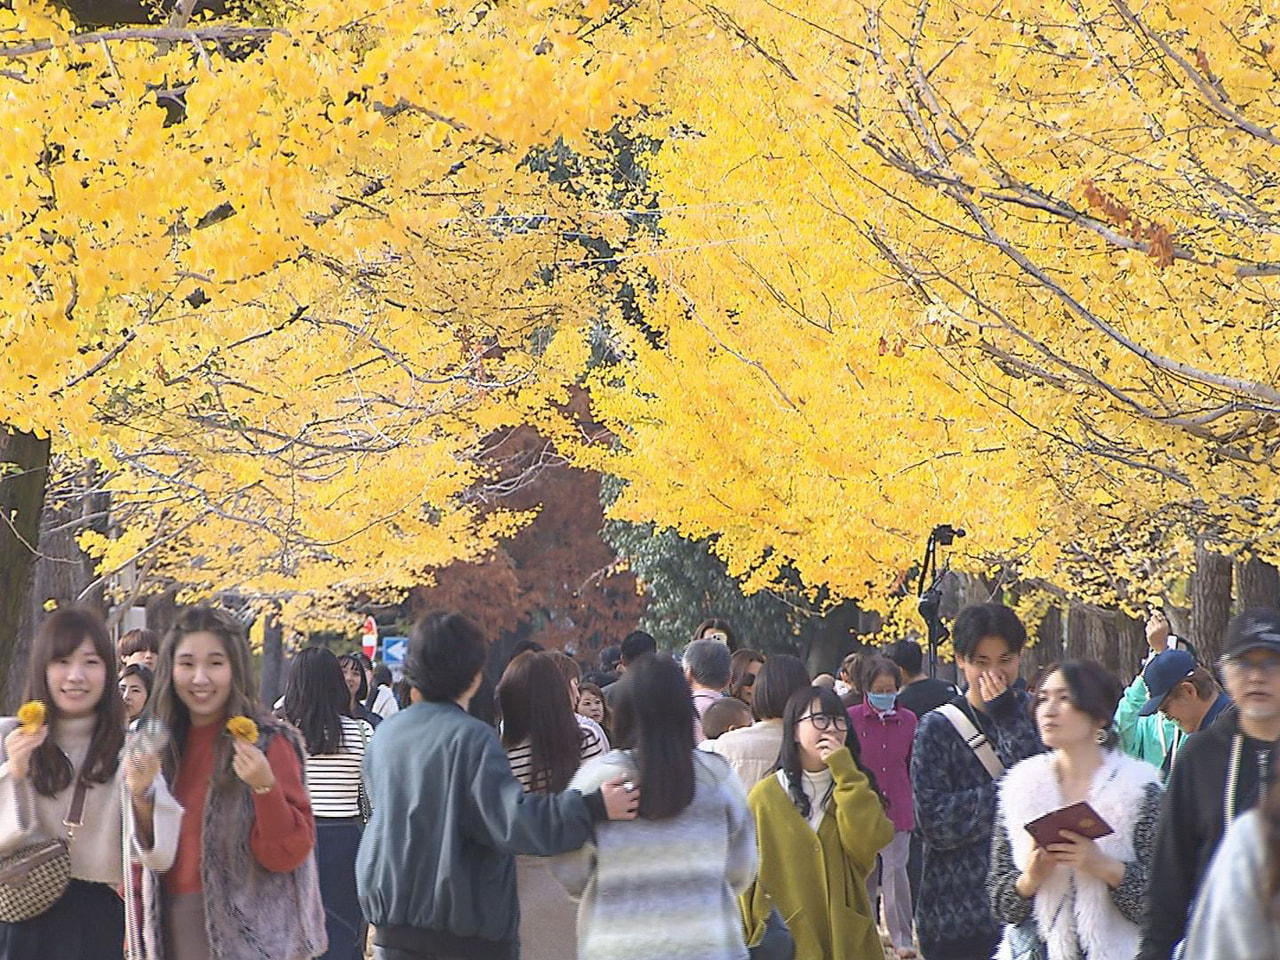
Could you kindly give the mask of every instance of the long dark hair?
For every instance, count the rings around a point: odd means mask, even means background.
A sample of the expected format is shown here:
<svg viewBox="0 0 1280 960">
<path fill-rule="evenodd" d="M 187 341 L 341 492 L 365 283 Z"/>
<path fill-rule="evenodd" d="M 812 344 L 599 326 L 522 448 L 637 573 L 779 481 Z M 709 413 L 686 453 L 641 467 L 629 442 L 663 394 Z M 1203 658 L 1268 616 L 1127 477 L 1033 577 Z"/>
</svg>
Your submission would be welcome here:
<svg viewBox="0 0 1280 960">
<path fill-rule="evenodd" d="M 178 647 L 186 636 L 198 633 L 210 633 L 219 639 L 232 671 L 231 691 L 225 708 L 228 717 L 247 716 L 263 727 L 274 727 L 270 717 L 260 706 L 253 691 L 249 649 L 242 625 L 231 613 L 218 607 L 200 605 L 184 608 L 162 642 L 157 663 L 154 695 L 150 705 L 153 716 L 162 721 L 170 732 L 170 743 L 164 755 L 165 775 L 171 784 L 176 777 L 191 724 L 189 710 L 178 696 L 173 679 L 174 663 Z M 234 752 L 230 736 L 219 736 L 215 745 L 213 782 L 219 790 L 229 789 L 239 783 L 232 766 Z"/>
<path fill-rule="evenodd" d="M 354 693 L 347 692 L 348 699 L 350 704 L 349 711 L 355 708 L 357 704 L 362 704 L 368 694 L 368 687 L 367 676 L 364 670 L 362 660 L 362 654 L 347 653 L 338 658 L 340 669 L 352 664 L 356 669 L 360 680 L 360 685 Z"/>
<path fill-rule="evenodd" d="M 339 754 L 343 746 L 343 732 L 342 717 L 351 715 L 351 698 L 342 670 L 335 655 L 328 648 L 312 646 L 301 651 L 292 659 L 282 710 L 284 717 L 300 730 L 311 755 Z"/>
<path fill-rule="evenodd" d="M 761 670 L 754 685 L 753 712 L 756 720 L 774 720 L 782 718 L 791 695 L 798 689 L 807 689 L 811 683 L 809 672 L 802 662 L 796 656 L 785 654 L 775 654 L 768 658 Z"/>
<path fill-rule="evenodd" d="M 726 695 L 746 701 L 745 688 L 753 686 L 758 677 L 750 672 L 750 666 L 755 663 L 764 664 L 766 660 L 764 654 L 756 650 L 740 649 L 732 653 L 730 660 L 730 677 Z"/>
<path fill-rule="evenodd" d="M 880 799 L 882 806 L 886 804 L 872 772 L 862 764 L 858 739 L 849 721 L 847 711 L 838 695 L 831 688 L 816 686 L 796 690 L 787 703 L 783 716 L 783 736 L 777 768 L 783 771 L 791 800 L 802 816 L 808 818 L 813 807 L 803 789 L 801 753 L 795 731 L 799 719 L 809 713 L 810 706 L 817 700 L 822 714 L 844 720 L 846 724 L 844 745 L 848 748 L 858 769 L 867 777 L 871 789 Z M 822 799 L 822 805 L 828 808 L 835 784 Z"/>
<path fill-rule="evenodd" d="M 44 621 L 32 645 L 26 689 L 26 700 L 44 702 L 51 731 L 60 714 L 48 686 L 46 670 L 51 662 L 70 656 L 86 639 L 90 640 L 105 669 L 105 687 L 95 709 L 96 717 L 88 751 L 79 775 L 87 783 L 107 783 L 115 776 L 123 743 L 126 720 L 124 705 L 119 691 L 114 649 L 103 621 L 91 610 L 66 607 L 55 612 Z M 76 773 L 70 760 L 50 735 L 30 756 L 30 777 L 36 793 L 52 798 L 70 786 Z"/>
<path fill-rule="evenodd" d="M 529 652 L 516 656 L 506 668 L 496 689 L 503 719 L 502 743 L 507 750 L 528 742 L 531 753 L 531 791 L 557 793 L 567 788 L 581 762 L 582 737 L 569 696 L 569 689 L 559 669 L 549 654 Z"/>
<path fill-rule="evenodd" d="M 701 639 L 708 630 L 714 630 L 725 633 L 726 645 L 731 653 L 737 652 L 738 648 L 737 640 L 729 623 L 724 619 L 712 617 L 701 622 L 693 634 L 693 641 Z"/>
<path fill-rule="evenodd" d="M 642 656 L 627 668 L 617 694 L 615 728 L 620 743 L 632 750 L 641 786 L 639 816 L 648 820 L 659 820 L 678 816 L 693 801 L 695 786 L 693 722 L 695 714 L 687 683 L 682 670 L 668 654 Z"/>
</svg>

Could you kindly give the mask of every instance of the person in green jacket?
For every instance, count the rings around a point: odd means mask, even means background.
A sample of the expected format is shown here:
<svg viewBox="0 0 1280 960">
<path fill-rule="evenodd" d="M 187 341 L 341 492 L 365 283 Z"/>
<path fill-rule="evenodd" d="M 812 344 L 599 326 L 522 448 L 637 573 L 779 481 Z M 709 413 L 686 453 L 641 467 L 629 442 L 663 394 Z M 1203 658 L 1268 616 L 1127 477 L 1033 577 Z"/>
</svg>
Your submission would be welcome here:
<svg viewBox="0 0 1280 960">
<path fill-rule="evenodd" d="M 1140 670 L 1118 705 L 1114 720 L 1114 726 L 1120 737 L 1120 747 L 1125 754 L 1150 763 L 1158 769 L 1167 770 L 1166 760 L 1177 752 L 1184 735 L 1173 720 L 1159 712 L 1148 716 L 1140 716 L 1139 712 L 1147 703 L 1149 692 Z M 1196 658 L 1195 649 L 1184 639 L 1173 635 L 1168 615 L 1158 608 L 1152 611 L 1146 624 L 1146 636 L 1150 653 L 1141 665 L 1144 669 L 1155 656 L 1167 649 L 1185 650 Z"/>
<path fill-rule="evenodd" d="M 894 829 L 873 779 L 859 761 L 857 736 L 851 733 L 847 713 L 839 697 L 830 688 L 810 687 L 799 690 L 787 701 L 778 771 L 755 785 L 747 800 L 755 820 L 759 849 L 759 875 L 741 898 L 748 945 L 755 946 L 761 941 L 770 912 L 777 908 L 795 939 L 795 960 L 883 960 L 884 954 L 865 884 L 879 852 L 893 840 Z"/>
</svg>

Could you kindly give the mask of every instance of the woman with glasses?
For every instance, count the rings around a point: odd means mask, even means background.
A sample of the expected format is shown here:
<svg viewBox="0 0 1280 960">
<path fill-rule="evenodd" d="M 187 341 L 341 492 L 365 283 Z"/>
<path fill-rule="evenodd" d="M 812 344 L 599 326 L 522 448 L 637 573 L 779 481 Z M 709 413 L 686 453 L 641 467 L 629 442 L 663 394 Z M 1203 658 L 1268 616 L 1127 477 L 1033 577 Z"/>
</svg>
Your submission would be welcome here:
<svg viewBox="0 0 1280 960">
<path fill-rule="evenodd" d="M 894 829 L 872 776 L 862 765 L 856 735 L 852 735 L 846 709 L 834 690 L 814 686 L 795 691 L 785 707 L 778 770 L 755 786 L 747 800 L 754 816 L 759 843 L 759 877 L 741 898 L 749 942 L 753 947 L 762 939 L 769 914 L 775 908 L 785 919 L 795 941 L 795 960 L 883 960 L 884 952 L 868 900 L 866 881 L 880 851 L 893 840 Z"/>
</svg>

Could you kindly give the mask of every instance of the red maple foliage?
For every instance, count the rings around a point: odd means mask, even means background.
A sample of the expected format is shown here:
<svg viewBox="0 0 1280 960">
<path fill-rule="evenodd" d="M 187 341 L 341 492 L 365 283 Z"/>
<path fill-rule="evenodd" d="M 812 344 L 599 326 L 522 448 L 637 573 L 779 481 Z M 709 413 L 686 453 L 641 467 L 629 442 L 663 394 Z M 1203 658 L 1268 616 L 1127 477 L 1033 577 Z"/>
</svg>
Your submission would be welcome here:
<svg viewBox="0 0 1280 960">
<path fill-rule="evenodd" d="M 551 649 L 561 649 L 584 661 L 594 661 L 600 648 L 616 643 L 636 627 L 647 603 L 632 573 L 620 569 L 616 554 L 600 537 L 603 520 L 599 475 L 555 462 L 540 467 L 532 480 L 501 499 L 503 507 L 521 510 L 538 508 L 537 518 L 480 563 L 454 564 L 435 572 L 436 586 L 412 589 L 405 611 L 414 618 L 429 610 L 456 610 L 475 620 L 491 639 L 518 633 Z M 536 461 L 555 460 L 544 439 L 534 430 L 523 426 L 492 446 L 491 458 L 501 465 L 499 477 L 518 475 Z"/>
</svg>

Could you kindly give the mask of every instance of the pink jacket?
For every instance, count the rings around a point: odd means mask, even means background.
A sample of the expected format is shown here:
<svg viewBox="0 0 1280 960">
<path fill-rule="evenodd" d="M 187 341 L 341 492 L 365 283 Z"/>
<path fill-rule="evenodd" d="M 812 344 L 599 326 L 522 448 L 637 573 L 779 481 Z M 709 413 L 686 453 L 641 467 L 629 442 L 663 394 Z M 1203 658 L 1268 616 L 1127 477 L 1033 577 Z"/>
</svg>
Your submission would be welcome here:
<svg viewBox="0 0 1280 960">
<path fill-rule="evenodd" d="M 912 712 L 900 707 L 883 716 L 865 702 L 847 709 L 851 724 L 858 737 L 863 765 L 874 774 L 879 788 L 889 803 L 888 814 L 897 832 L 911 831 L 914 827 L 913 797 L 909 772 L 913 740 L 917 725 L 917 717 Z"/>
</svg>

